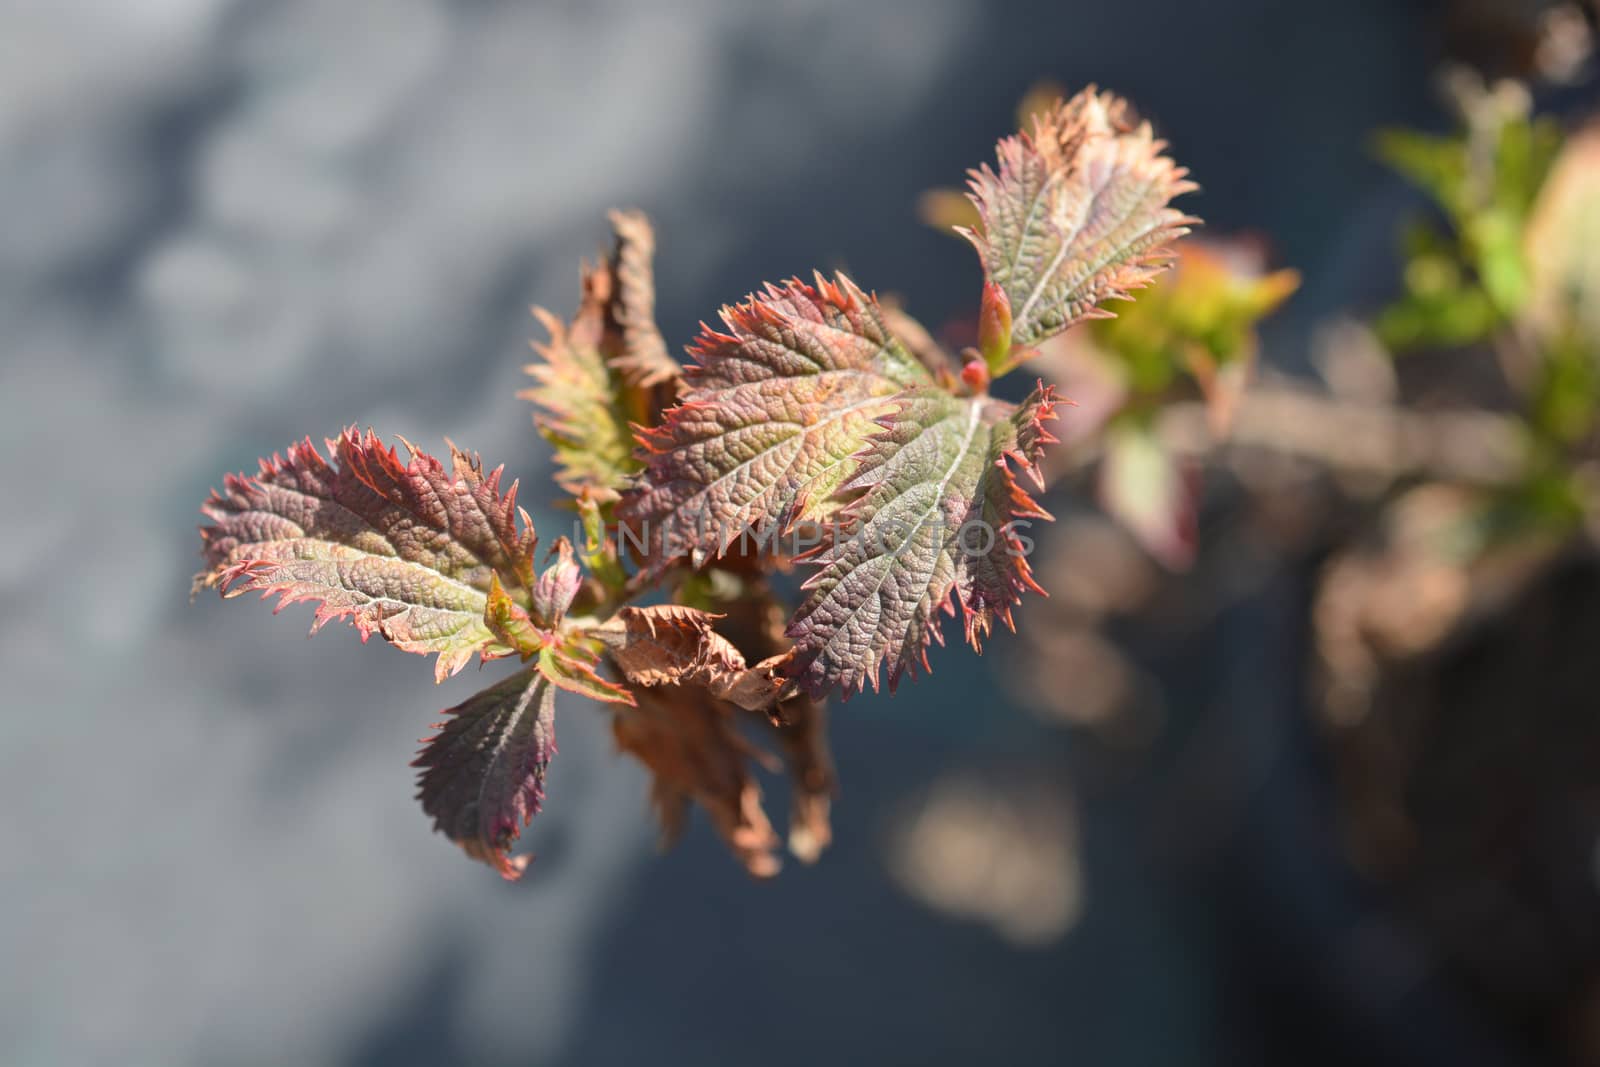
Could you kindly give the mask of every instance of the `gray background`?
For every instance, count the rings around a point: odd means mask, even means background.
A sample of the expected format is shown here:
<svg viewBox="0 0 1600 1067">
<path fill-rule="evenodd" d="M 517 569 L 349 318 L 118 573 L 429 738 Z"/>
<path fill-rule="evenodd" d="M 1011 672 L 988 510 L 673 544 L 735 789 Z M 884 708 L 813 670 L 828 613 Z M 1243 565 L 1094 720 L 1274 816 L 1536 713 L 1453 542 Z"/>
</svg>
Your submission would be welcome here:
<svg viewBox="0 0 1600 1067">
<path fill-rule="evenodd" d="M 839 709 L 834 736 L 844 781 L 836 847 L 820 866 L 751 884 L 700 824 L 676 853 L 656 856 L 642 770 L 613 756 L 603 720 L 576 703 L 564 707 L 547 808 L 528 838 L 539 857 L 524 884 L 508 887 L 434 836 L 411 798 L 414 741 L 480 678 L 431 689 L 429 666 L 335 627 L 307 643 L 308 610 L 187 599 L 200 501 L 220 476 L 296 439 L 354 422 L 437 447 L 445 434 L 519 473 L 530 503 L 554 495 L 519 389 L 532 301 L 570 311 L 578 259 L 599 247 L 609 205 L 643 206 L 659 222 L 661 318 L 673 342 L 762 279 L 841 265 L 935 324 L 968 310 L 978 275 L 968 250 L 916 223 L 913 197 L 986 157 L 1025 88 L 1042 78 L 1115 87 L 1153 117 L 1206 189 L 1188 205 L 1220 230 L 1263 229 L 1309 280 L 1286 334 L 1350 288 L 1353 214 L 1381 181 L 1363 152 L 1369 128 L 1425 114 L 1429 46 L 1420 9 L 1394 0 L 987 4 L 979 1 L 533 4 L 423 0 L 4 0 L 0 5 L 0 480 L 0 686 L 0 1059 L 8 1064 L 713 1063 L 926 1062 L 1241 1063 L 1268 1056 L 1274 1027 L 1238 970 L 1235 889 L 1151 856 L 1148 823 L 1182 824 L 1136 784 L 1091 794 L 1084 810 L 1085 918 L 1062 940 L 1030 948 L 926 909 L 897 890 L 882 864 L 886 814 L 945 769 L 978 766 L 1062 778 L 1073 741 L 991 695 L 1007 639 L 982 662 L 954 649 L 935 655 L 935 679 Z M 1177 697 L 1205 703 L 1249 673 L 1241 650 L 1274 640 L 1270 623 L 1218 631 L 1232 654 Z M 1274 773 L 1271 725 L 1239 788 L 1247 798 Z"/>
</svg>

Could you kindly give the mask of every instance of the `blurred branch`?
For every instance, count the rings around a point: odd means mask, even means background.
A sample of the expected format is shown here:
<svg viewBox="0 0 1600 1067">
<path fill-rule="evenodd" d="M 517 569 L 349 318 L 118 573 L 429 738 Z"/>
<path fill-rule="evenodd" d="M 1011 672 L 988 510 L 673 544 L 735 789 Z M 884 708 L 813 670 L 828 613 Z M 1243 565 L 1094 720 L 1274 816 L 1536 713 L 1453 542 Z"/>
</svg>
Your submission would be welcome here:
<svg viewBox="0 0 1600 1067">
<path fill-rule="evenodd" d="M 1408 412 L 1387 404 L 1376 404 L 1326 396 L 1288 386 L 1260 384 L 1243 396 L 1228 439 L 1218 444 L 1208 432 L 1206 405 L 1197 401 L 1175 404 L 1162 414 L 1158 430 L 1164 442 L 1179 454 L 1196 458 L 1217 457 L 1228 463 L 1243 450 L 1263 451 L 1318 464 L 1338 474 L 1381 477 L 1390 481 L 1415 475 L 1475 486 L 1499 486 L 1514 481 L 1522 469 L 1523 435 L 1514 418 L 1483 411 Z"/>
</svg>

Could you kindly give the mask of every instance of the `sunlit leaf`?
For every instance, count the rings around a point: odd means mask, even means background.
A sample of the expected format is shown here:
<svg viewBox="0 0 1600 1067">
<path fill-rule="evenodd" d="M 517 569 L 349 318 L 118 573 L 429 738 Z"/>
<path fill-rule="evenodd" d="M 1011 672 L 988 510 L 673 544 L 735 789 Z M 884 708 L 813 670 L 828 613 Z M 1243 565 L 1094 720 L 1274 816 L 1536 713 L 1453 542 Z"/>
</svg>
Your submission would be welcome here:
<svg viewBox="0 0 1600 1067">
<path fill-rule="evenodd" d="M 550 628 L 559 627 L 580 588 L 583 574 L 575 562 L 571 543 L 564 537 L 559 537 L 551 550 L 557 558 L 539 576 L 533 587 L 531 600 L 532 616 L 540 625 Z"/>
<path fill-rule="evenodd" d="M 746 303 L 722 311 L 726 334 L 706 326 L 691 351 L 698 363 L 687 370 L 689 391 L 658 428 L 641 431 L 640 440 L 648 465 L 640 486 L 619 507 L 618 516 L 649 541 L 653 571 L 684 557 L 697 566 L 724 553 L 747 529 L 763 535 L 802 519 L 821 519 L 837 508 L 833 492 L 853 474 L 855 456 L 901 389 L 930 383 L 931 375 L 888 330 L 875 300 L 841 275 L 831 282 L 818 274 L 813 285 L 794 280 L 750 297 Z"/>
<path fill-rule="evenodd" d="M 313 632 L 332 619 L 348 618 L 365 639 L 375 632 L 404 651 L 438 655 L 435 674 L 441 679 L 463 667 L 475 654 L 487 658 L 510 653 L 484 622 L 488 592 L 497 581 L 526 595 L 533 581 L 534 534 L 526 515 L 517 510 L 515 483 L 502 495 L 499 468 L 485 475 L 478 457 L 452 449 L 450 466 L 409 446 L 410 460 L 403 462 L 370 431 L 363 435 L 351 428 L 327 444 L 335 462 L 326 461 L 308 439 L 262 462 L 256 476 L 230 475 L 201 509 L 211 523 L 201 528 L 206 570 L 196 578 L 196 588 L 216 587 L 226 598 L 252 592 L 280 596 L 279 607 L 299 601 L 317 602 Z"/>
<path fill-rule="evenodd" d="M 940 636 L 936 611 L 953 611 L 952 596 L 962 605 L 966 638 L 978 649 L 996 617 L 1011 625 L 1011 607 L 1033 583 L 1017 524 L 1049 517 L 1015 481 L 1013 464 L 1041 483 L 1037 464 L 1044 445 L 1055 440 L 1045 428 L 1057 402 L 1052 388 L 1041 385 L 1020 408 L 987 397 L 959 398 L 931 388 L 907 392 L 881 420 L 882 430 L 862 453 L 858 471 L 843 488 L 863 494 L 840 516 L 845 528 L 809 560 L 819 568 L 804 584 L 809 593 L 788 629 L 795 642 L 791 670 L 806 691 L 817 697 L 838 685 L 847 695 L 870 681 L 875 688 L 885 659 L 891 688 L 919 663 L 927 670 L 926 645 Z"/>
<path fill-rule="evenodd" d="M 1000 141 L 997 170 L 987 165 L 970 173 L 970 187 L 981 225 L 965 232 L 978 251 L 989 280 L 998 284 L 1010 300 L 1013 347 L 1031 347 L 1086 318 L 1110 314 L 1099 305 L 1147 284 L 1168 261 L 1167 244 L 1184 234 L 1194 220 L 1168 205 L 1172 199 L 1195 188 L 1155 140 L 1148 124 L 1134 124 L 1124 101 L 1090 88 L 1035 120 L 1032 130 Z"/>
<path fill-rule="evenodd" d="M 653 261 L 655 246 L 654 230 L 648 219 L 641 212 L 613 211 L 609 216 L 616 239 L 610 266 L 614 281 L 608 312 L 621 336 L 620 349 L 614 354 L 608 354 L 608 361 L 628 387 L 642 389 L 677 384 L 682 367 L 670 354 L 656 324 Z"/>
<path fill-rule="evenodd" d="M 676 392 L 680 366 L 670 357 L 654 321 L 654 294 L 651 261 L 655 241 L 648 221 L 638 213 L 614 212 L 611 218 L 617 241 L 609 259 L 582 273 L 582 300 L 570 326 L 540 307 L 533 311 L 550 334 L 549 341 L 532 345 L 540 360 L 524 368 L 536 383 L 519 394 L 536 405 L 535 423 L 555 450 L 558 484 L 572 494 L 588 491 L 609 496 L 624 487 L 641 467 L 635 458 L 631 422 L 649 423 Z"/>
</svg>

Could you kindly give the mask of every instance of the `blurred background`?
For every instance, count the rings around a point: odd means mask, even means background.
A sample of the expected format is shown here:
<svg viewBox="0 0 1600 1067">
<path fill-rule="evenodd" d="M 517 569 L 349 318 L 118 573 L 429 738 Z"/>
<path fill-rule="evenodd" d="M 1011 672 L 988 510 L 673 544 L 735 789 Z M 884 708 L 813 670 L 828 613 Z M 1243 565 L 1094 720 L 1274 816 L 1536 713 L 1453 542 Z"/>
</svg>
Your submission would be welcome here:
<svg viewBox="0 0 1600 1067">
<path fill-rule="evenodd" d="M 509 886 L 435 836 L 412 800 L 415 741 L 471 680 L 429 689 L 430 666 L 336 627 L 307 643 L 310 611 L 187 599 L 206 489 L 291 441 L 359 423 L 436 448 L 446 434 L 520 476 L 530 506 L 556 496 L 521 388 L 532 301 L 568 312 L 612 206 L 642 207 L 657 223 L 660 322 L 672 343 L 765 279 L 841 267 L 939 329 L 973 313 L 980 275 L 970 250 L 923 223 L 917 205 L 991 154 L 1031 87 L 1098 83 L 1133 99 L 1204 188 L 1183 203 L 1217 237 L 1251 233 L 1265 265 L 1299 268 L 1301 288 L 1261 329 L 1261 378 L 1366 395 L 1344 323 L 1372 318 L 1409 284 L 1397 228 L 1428 203 L 1373 155 L 1378 127 L 1453 128 L 1444 65 L 1526 78 L 1534 110 L 1574 127 L 1591 105 L 1588 14 L 1568 4 L 1496 0 L 1055 2 L 516 3 L 508 0 L 0 0 L 0 430 L 5 529 L 1 564 L 0 1062 L 13 1065 L 1082 1063 L 1087 1064 L 1600 1063 L 1600 722 L 1592 680 L 1600 591 L 1592 553 L 1564 546 L 1494 572 L 1496 600 L 1457 579 L 1393 569 L 1394 483 L 1288 476 L 1269 456 L 1206 475 L 1194 558 L 1178 562 L 1124 534 L 1069 475 L 1045 503 L 1063 520 L 1038 550 L 1051 601 L 1031 600 L 982 657 L 937 651 L 934 677 L 834 708 L 835 843 L 819 864 L 753 882 L 699 817 L 677 849 L 658 854 L 643 770 L 617 756 L 603 718 L 567 704 L 527 879 Z M 1384 627 L 1414 638 L 1399 668 L 1361 642 Z M 1393 617 L 1349 621 L 1399 587 Z M 1459 373 L 1420 365 L 1421 390 Z"/>
</svg>

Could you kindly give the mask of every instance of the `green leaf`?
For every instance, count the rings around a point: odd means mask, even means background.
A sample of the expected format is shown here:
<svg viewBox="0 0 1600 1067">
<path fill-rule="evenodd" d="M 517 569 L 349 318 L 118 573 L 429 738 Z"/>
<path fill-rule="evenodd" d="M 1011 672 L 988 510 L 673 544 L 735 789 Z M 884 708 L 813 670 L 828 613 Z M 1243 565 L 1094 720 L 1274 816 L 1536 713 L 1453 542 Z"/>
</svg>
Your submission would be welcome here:
<svg viewBox="0 0 1600 1067">
<path fill-rule="evenodd" d="M 1293 270 L 1265 271 L 1265 253 L 1257 243 L 1246 239 L 1217 240 L 1186 240 L 1180 247 L 1174 267 L 1115 318 L 1093 322 L 1087 330 L 1087 341 L 1119 368 L 1130 389 L 1142 399 L 1159 402 L 1178 378 L 1191 375 L 1206 398 L 1210 427 L 1217 438 L 1224 436 L 1252 370 L 1257 346 L 1256 325 L 1275 310 L 1299 287 L 1299 275 Z"/>
<path fill-rule="evenodd" d="M 308 439 L 262 462 L 256 476 L 228 475 L 221 493 L 213 492 L 202 510 L 211 523 L 201 528 L 206 570 L 196 577 L 195 588 L 217 588 L 225 598 L 252 592 L 280 596 L 278 608 L 297 601 L 317 601 L 313 633 L 331 619 L 348 618 L 366 640 L 374 632 L 405 651 L 437 655 L 436 676 L 440 680 L 461 669 L 475 654 L 485 659 L 511 653 L 484 622 L 488 593 L 498 583 L 527 593 L 533 583 L 534 534 L 528 517 L 515 506 L 516 485 L 500 493 L 500 468 L 484 475 L 479 458 L 451 447 L 450 467 L 407 444 L 411 457 L 404 463 L 369 430 L 364 436 L 352 427 L 327 445 L 336 462 L 327 462 Z"/>
<path fill-rule="evenodd" d="M 1423 344 L 1457 345 L 1475 341 L 1522 312 L 1535 286 L 1529 275 L 1539 266 L 1525 254 L 1524 235 L 1529 216 L 1562 142 L 1559 127 L 1551 121 L 1530 119 L 1527 92 L 1507 82 L 1491 90 L 1469 78 L 1456 83 L 1463 127 L 1459 133 L 1439 136 L 1400 130 L 1383 131 L 1377 138 L 1377 154 L 1436 201 L 1447 215 L 1456 240 L 1425 256 L 1417 251 L 1408 272 L 1405 305 L 1388 316 L 1384 332 L 1402 347 Z M 1434 261 L 1442 251 L 1468 272 L 1448 293 L 1435 284 L 1418 287 L 1413 276 L 1420 265 L 1425 279 L 1439 280 L 1440 272 Z"/>
<path fill-rule="evenodd" d="M 1437 135 L 1402 129 L 1387 129 L 1379 132 L 1375 138 L 1375 152 L 1380 159 L 1433 199 L 1454 218 L 1460 218 L 1466 213 L 1469 200 L 1468 185 L 1469 170 L 1465 139 L 1458 136 Z"/>
<path fill-rule="evenodd" d="M 650 545 L 648 568 L 656 574 L 685 557 L 697 566 L 724 553 L 748 529 L 761 536 L 803 520 L 821 520 L 838 507 L 832 495 L 854 472 L 854 457 L 903 389 L 932 383 L 931 375 L 888 329 L 876 301 L 841 274 L 832 282 L 818 274 L 812 286 L 795 279 L 750 297 L 744 304 L 721 311 L 728 333 L 705 327 L 691 352 L 698 364 L 687 369 L 689 391 L 658 428 L 641 430 L 638 437 L 648 466 L 639 485 L 619 506 L 618 517 Z"/>
<path fill-rule="evenodd" d="M 969 187 L 981 221 L 976 229 L 962 231 L 977 249 L 989 281 L 999 285 L 1010 302 L 1012 347 L 1031 347 L 1085 319 L 1110 315 L 1100 305 L 1145 285 L 1167 264 L 1166 244 L 1188 232 L 1188 226 L 1198 221 L 1169 206 L 1172 199 L 1195 188 L 1164 151 L 1147 124 L 1133 124 L 1124 101 L 1091 88 L 1035 118 L 1032 133 L 1005 138 L 998 145 L 998 170 L 986 165 L 970 173 Z"/>
<path fill-rule="evenodd" d="M 920 663 L 927 670 L 926 648 L 931 638 L 942 640 L 934 612 L 951 610 L 952 596 L 962 604 L 967 640 L 979 649 L 996 616 L 1012 626 L 1011 606 L 1025 589 L 1035 588 L 1018 524 L 1049 517 L 1015 481 L 1012 465 L 1026 471 L 1043 487 L 1037 464 L 1044 445 L 1055 440 L 1044 427 L 1057 402 L 1052 388 L 1041 384 L 1020 408 L 987 397 L 959 398 L 930 387 L 909 391 L 879 420 L 882 430 L 861 454 L 858 473 L 842 488 L 862 493 L 842 514 L 838 536 L 809 556 L 818 569 L 804 584 L 809 593 L 787 630 L 795 642 L 789 671 L 809 694 L 820 697 L 837 684 L 847 695 L 870 681 L 875 689 L 885 660 L 890 688 Z"/>
<path fill-rule="evenodd" d="M 550 683 L 580 696 L 605 703 L 632 704 L 634 699 L 627 689 L 600 677 L 596 669 L 599 663 L 598 653 L 578 634 L 569 634 L 564 642 L 548 644 L 538 651 L 537 668 Z"/>
<path fill-rule="evenodd" d="M 447 712 L 438 734 L 427 740 L 412 765 L 422 769 L 418 781 L 418 799 L 436 827 L 473 858 L 493 866 L 509 881 L 521 876 L 531 856 L 508 856 L 510 847 L 542 805 L 546 770 L 556 751 L 554 728 L 554 690 L 542 674 L 531 667 L 483 690 Z"/>
<path fill-rule="evenodd" d="M 617 241 L 609 259 L 583 272 L 581 305 L 569 327 L 542 307 L 533 310 L 550 335 L 549 341 L 532 345 L 541 360 L 524 368 L 536 383 L 519 394 L 536 405 L 535 423 L 555 450 L 558 485 L 575 495 L 587 490 L 612 500 L 641 467 L 635 457 L 631 422 L 651 423 L 676 392 L 681 368 L 669 355 L 654 321 L 654 294 L 651 260 L 655 238 L 643 214 L 615 212 L 610 216 Z"/>
<path fill-rule="evenodd" d="M 536 623 L 527 611 L 510 596 L 495 578 L 488 593 L 484 616 L 485 624 L 501 644 L 515 652 L 525 661 L 529 659 L 553 639 L 553 634 Z"/>
</svg>

